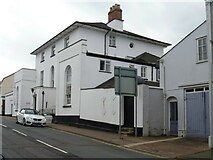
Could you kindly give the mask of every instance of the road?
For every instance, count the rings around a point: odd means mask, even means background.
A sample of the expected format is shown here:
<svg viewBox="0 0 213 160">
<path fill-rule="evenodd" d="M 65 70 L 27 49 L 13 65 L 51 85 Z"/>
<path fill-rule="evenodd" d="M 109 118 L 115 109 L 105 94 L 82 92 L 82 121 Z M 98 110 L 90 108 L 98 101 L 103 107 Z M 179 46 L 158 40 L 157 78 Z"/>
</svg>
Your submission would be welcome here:
<svg viewBox="0 0 213 160">
<path fill-rule="evenodd" d="M 36 127 L 24 126 L 15 123 L 15 119 L 11 117 L 0 117 L 0 141 L 2 142 L 2 146 L 0 146 L 0 152 L 7 158 L 52 158 L 50 159 L 57 158 L 117 158 L 154 158 L 149 155 L 136 152 L 121 148 L 108 144 L 104 143 L 85 137 L 80 136 L 73 134 L 56 130 L 46 127 Z"/>
</svg>

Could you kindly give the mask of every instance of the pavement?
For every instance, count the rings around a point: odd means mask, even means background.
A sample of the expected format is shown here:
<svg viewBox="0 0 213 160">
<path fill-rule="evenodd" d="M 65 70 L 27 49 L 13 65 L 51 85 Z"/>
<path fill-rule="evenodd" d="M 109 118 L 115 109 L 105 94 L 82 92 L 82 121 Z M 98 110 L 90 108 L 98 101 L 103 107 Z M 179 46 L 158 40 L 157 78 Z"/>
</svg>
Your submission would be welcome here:
<svg viewBox="0 0 213 160">
<path fill-rule="evenodd" d="M 208 143 L 207 139 L 193 138 L 172 137 L 170 136 L 148 137 L 138 137 L 126 135 L 120 135 L 116 133 L 109 132 L 92 129 L 85 128 L 73 126 L 63 124 L 59 124 L 49 123 L 51 124 L 47 124 L 47 127 L 63 131 L 82 136 L 84 136 L 95 139 L 96 140 L 114 145 L 132 150 L 149 154 L 154 155 L 160 158 L 164 158 L 187 159 L 209 159 L 213 160 L 213 150 L 208 149 Z"/>
</svg>

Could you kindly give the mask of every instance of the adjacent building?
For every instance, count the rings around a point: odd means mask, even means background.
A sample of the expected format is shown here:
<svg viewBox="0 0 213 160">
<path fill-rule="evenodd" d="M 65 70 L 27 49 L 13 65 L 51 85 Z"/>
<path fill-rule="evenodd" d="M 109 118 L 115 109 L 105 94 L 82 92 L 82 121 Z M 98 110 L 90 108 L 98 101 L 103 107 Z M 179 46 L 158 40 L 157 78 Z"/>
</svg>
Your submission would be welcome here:
<svg viewBox="0 0 213 160">
<path fill-rule="evenodd" d="M 208 72 L 207 39 L 207 25 L 205 21 L 197 27 L 169 51 L 161 57 L 160 63 L 161 69 L 161 78 L 160 85 L 164 90 L 164 133 L 174 135 L 196 137 L 209 137 L 209 81 L 208 83 L 209 76 Z"/>
<path fill-rule="evenodd" d="M 4 115 L 8 115 L 15 116 L 17 111 L 23 108 L 31 108 L 33 107 L 32 100 L 32 92 L 31 87 L 32 89 L 35 85 L 35 78 L 36 80 L 35 74 L 35 70 L 33 69 L 29 69 L 23 68 L 18 71 L 4 78 L 3 79 L 1 85 L 1 103 L 0 101 L 1 107 L 1 114 Z"/>
</svg>

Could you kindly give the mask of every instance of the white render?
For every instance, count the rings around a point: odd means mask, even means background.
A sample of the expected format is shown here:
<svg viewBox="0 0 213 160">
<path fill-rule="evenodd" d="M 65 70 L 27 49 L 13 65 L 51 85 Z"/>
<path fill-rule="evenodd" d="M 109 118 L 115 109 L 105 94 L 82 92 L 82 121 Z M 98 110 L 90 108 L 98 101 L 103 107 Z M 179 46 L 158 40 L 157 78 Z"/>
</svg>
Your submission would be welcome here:
<svg viewBox="0 0 213 160">
<path fill-rule="evenodd" d="M 33 88 L 35 84 L 35 78 L 36 80 L 35 73 L 36 73 L 35 69 L 26 69 L 24 68 L 18 71 L 14 74 L 14 87 L 13 91 L 14 101 L 13 114 L 11 115 L 16 115 L 16 112 L 23 108 L 31 108 L 33 107 L 32 100 L 32 93 L 31 88 Z"/>
<path fill-rule="evenodd" d="M 169 122 L 170 122 L 169 117 L 170 117 L 169 102 L 174 101 L 178 101 L 178 136 L 186 136 L 186 111 L 185 96 L 186 98 L 185 90 L 189 88 L 206 87 L 208 86 L 208 62 L 206 61 L 202 62 L 198 62 L 197 51 L 197 39 L 201 37 L 207 36 L 207 29 L 206 22 L 204 22 L 189 34 L 174 47 L 163 56 L 162 55 L 161 62 L 160 70 L 161 72 L 160 85 L 164 90 L 164 105 L 165 120 L 164 118 L 165 124 L 165 134 L 169 134 L 170 129 Z"/>
<path fill-rule="evenodd" d="M 111 73 L 105 73 L 99 72 L 100 64 L 100 58 L 88 57 L 86 54 L 87 51 L 99 54 L 104 54 L 104 36 L 107 32 L 100 29 L 96 29 L 91 27 L 86 26 L 82 26 L 75 29 L 65 35 L 60 39 L 43 50 L 36 55 L 36 68 L 37 74 L 36 87 L 40 86 L 40 72 L 44 70 L 44 80 L 43 87 L 50 87 L 50 69 L 53 65 L 55 69 L 55 78 L 56 97 L 52 96 L 52 100 L 56 98 L 56 115 L 80 115 L 80 90 L 87 88 L 93 88 L 99 85 L 114 76 L 113 69 L 114 71 L 114 66 L 123 66 L 128 67 L 132 64 L 113 61 L 111 61 Z M 163 46 L 152 43 L 129 36 L 123 35 L 119 33 L 116 33 L 116 48 L 108 47 L 108 39 L 109 35 L 107 35 L 106 44 L 106 51 L 107 55 L 125 58 L 128 56 L 135 57 L 145 52 L 150 53 L 154 55 L 161 56 L 163 53 Z M 70 108 L 63 108 L 64 104 L 64 77 L 65 69 L 69 64 L 72 68 L 72 107 Z M 64 50 L 64 38 L 69 36 L 69 44 L 72 45 Z M 147 79 L 151 81 L 151 67 L 147 65 Z M 56 52 L 55 56 L 51 57 L 51 49 L 52 45 L 56 45 Z M 41 56 L 42 52 L 45 52 L 45 60 L 41 63 Z M 134 47 L 130 49 L 129 45 L 132 41 L 134 43 Z M 136 66 L 138 69 L 138 74 L 140 77 L 140 65 Z M 156 81 L 156 71 L 154 68 L 154 81 Z"/>
<path fill-rule="evenodd" d="M 122 18 L 122 11 L 117 4 L 110 8 L 108 16 L 110 23 L 100 23 L 76 22 L 71 25 L 35 50 L 31 54 L 36 56 L 36 83 L 33 94 L 33 100 L 40 110 L 43 105 L 44 101 L 54 107 L 55 105 L 55 112 L 56 118 L 64 118 L 70 122 L 72 117 L 74 121 L 86 120 L 105 123 L 114 125 L 118 125 L 119 98 L 115 94 L 112 86 L 107 89 L 100 89 L 102 85 L 112 85 L 114 74 L 114 66 L 129 67 L 133 67 L 137 69 L 138 76 L 141 76 L 141 68 L 146 66 L 146 75 L 142 77 L 156 85 L 159 81 L 156 76 L 158 72 L 157 65 L 140 58 L 146 56 L 154 60 L 163 55 L 163 49 L 171 44 L 138 35 L 124 30 L 124 26 Z M 138 127 L 142 128 L 143 126 L 143 100 L 141 91 L 138 97 Z M 124 105 L 124 100 L 132 105 L 136 106 L 136 101 L 130 97 L 124 98 L 121 103 L 124 109 L 122 115 L 129 105 Z M 148 106 L 162 105 L 157 97 L 156 103 L 151 103 L 150 98 L 147 101 Z M 131 124 L 126 124 L 131 126 L 136 125 L 132 118 L 134 115 L 131 109 Z M 51 85 L 53 81 L 51 70 L 54 66 L 54 86 Z M 148 96 L 157 96 L 152 94 L 150 89 L 146 89 L 149 91 Z M 50 98 L 42 98 L 42 92 Z M 153 127 L 156 128 L 155 123 L 157 122 L 152 121 Z M 159 98 L 161 94 L 156 91 Z M 150 129 L 150 133 L 156 134 Z M 66 73 L 67 69 L 72 72 Z M 160 123 L 158 127 L 162 130 Z M 150 123 L 148 129 L 152 127 Z M 53 57 L 53 48 L 55 48 Z"/>
<path fill-rule="evenodd" d="M 115 94 L 114 88 L 105 89 L 99 88 L 101 89 L 97 89 L 81 90 L 81 103 L 80 118 L 82 119 L 89 120 L 117 125 L 119 125 L 119 96 Z M 137 128 L 143 128 L 143 136 L 158 136 L 163 134 L 163 119 L 162 115 L 163 109 L 163 90 L 160 88 L 156 88 L 150 87 L 146 85 L 139 85 L 138 88 L 137 121 Z M 122 95 L 121 102 L 121 125 L 125 124 L 124 123 L 124 108 L 123 104 L 124 102 L 124 98 Z M 136 126 L 136 122 L 134 122 L 134 126 Z"/>
<path fill-rule="evenodd" d="M 1 111 L 2 109 L 2 105 L 4 100 L 5 102 L 5 110 L 4 114 L 7 115 L 17 116 L 16 115 L 17 111 L 23 108 L 32 108 L 32 94 L 31 87 L 32 89 L 34 85 L 35 87 L 35 79 L 36 79 L 35 75 L 36 71 L 34 69 L 30 69 L 22 68 L 16 72 L 4 78 L 1 85 L 2 85 L 1 96 L 1 103 L 0 101 L 1 107 Z M 2 115 L 2 110 L 1 113 Z"/>
</svg>

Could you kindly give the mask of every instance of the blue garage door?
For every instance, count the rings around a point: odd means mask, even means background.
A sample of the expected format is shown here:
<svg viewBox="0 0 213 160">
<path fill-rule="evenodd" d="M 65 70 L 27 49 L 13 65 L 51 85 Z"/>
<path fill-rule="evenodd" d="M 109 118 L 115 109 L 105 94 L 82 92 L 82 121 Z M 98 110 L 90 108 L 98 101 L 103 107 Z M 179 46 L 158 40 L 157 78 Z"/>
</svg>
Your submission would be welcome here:
<svg viewBox="0 0 213 160">
<path fill-rule="evenodd" d="M 185 134 L 189 137 L 199 137 L 206 138 L 208 137 L 210 133 L 209 119 L 209 93 L 207 92 L 198 92 L 196 93 L 187 93 L 186 96 L 186 108 L 187 126 L 187 134 Z"/>
</svg>

